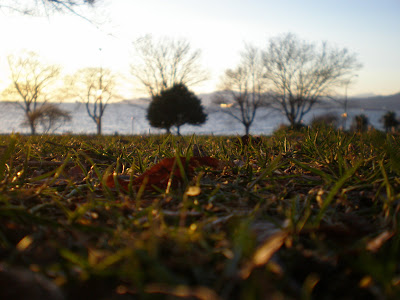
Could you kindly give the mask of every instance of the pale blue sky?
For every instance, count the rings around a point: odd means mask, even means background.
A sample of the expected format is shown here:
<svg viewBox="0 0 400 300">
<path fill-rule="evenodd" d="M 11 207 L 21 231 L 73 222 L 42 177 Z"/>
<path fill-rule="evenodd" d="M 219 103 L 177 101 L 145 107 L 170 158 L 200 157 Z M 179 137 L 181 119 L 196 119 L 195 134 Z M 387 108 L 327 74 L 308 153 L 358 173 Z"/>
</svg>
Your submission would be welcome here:
<svg viewBox="0 0 400 300">
<path fill-rule="evenodd" d="M 0 13 L 0 41 L 0 87 L 8 82 L 4 76 L 7 72 L 6 55 L 23 48 L 36 51 L 51 61 L 65 66 L 65 72 L 71 72 L 77 68 L 102 64 L 121 72 L 129 79 L 130 43 L 138 37 L 148 33 L 158 36 L 184 37 L 190 40 L 193 47 L 202 49 L 202 64 L 210 70 L 211 77 L 210 81 L 194 89 L 198 92 L 210 92 L 216 89 L 219 78 L 225 69 L 235 67 L 239 59 L 239 52 L 243 49 L 244 41 L 265 48 L 270 37 L 289 32 L 293 32 L 303 39 L 318 42 L 325 40 L 334 45 L 347 48 L 359 54 L 359 60 L 364 66 L 355 82 L 349 89 L 349 94 L 373 93 L 378 94 L 392 94 L 400 92 L 400 0 L 283 0 L 277 1 L 263 0 L 199 0 L 102 0 L 103 6 L 96 10 L 99 19 L 109 18 L 109 22 L 99 30 L 83 20 L 73 16 L 62 16 L 56 15 L 49 18 L 34 18 Z M 134 85 L 129 85 L 124 92 L 125 97 L 135 97 L 140 96 Z"/>
</svg>

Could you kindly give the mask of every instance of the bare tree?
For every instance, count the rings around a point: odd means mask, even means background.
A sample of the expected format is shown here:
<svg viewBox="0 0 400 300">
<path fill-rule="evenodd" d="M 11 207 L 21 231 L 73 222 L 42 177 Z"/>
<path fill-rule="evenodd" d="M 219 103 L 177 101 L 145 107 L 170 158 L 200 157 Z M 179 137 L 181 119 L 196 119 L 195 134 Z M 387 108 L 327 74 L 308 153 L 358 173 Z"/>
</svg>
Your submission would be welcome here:
<svg viewBox="0 0 400 300">
<path fill-rule="evenodd" d="M 18 104 L 25 113 L 25 121 L 29 125 L 32 134 L 36 134 L 36 127 L 37 123 L 32 116 L 36 114 L 40 107 L 49 101 L 53 92 L 51 87 L 56 81 L 60 72 L 59 66 L 55 65 L 46 64 L 42 62 L 37 54 L 33 52 L 23 52 L 20 56 L 10 55 L 8 58 L 8 62 L 10 70 L 12 84 L 3 92 L 3 96 L 11 100 L 17 101 Z"/>
<path fill-rule="evenodd" d="M 81 102 L 85 104 L 88 115 L 96 123 L 97 129 L 97 134 L 100 135 L 102 131 L 102 119 L 105 111 L 110 101 L 111 101 L 120 97 L 115 94 L 116 80 L 116 75 L 111 70 L 100 67 L 98 68 L 86 68 L 78 70 L 74 75 L 66 78 L 67 96 L 69 98 L 76 98 Z"/>
<path fill-rule="evenodd" d="M 294 35 L 290 33 L 282 36 L 270 39 L 268 48 L 263 54 L 263 62 L 266 69 L 265 77 L 270 80 L 274 97 L 274 101 L 277 106 L 284 114 L 288 120 L 291 126 L 298 126 L 301 122 L 303 118 L 319 100 L 329 95 L 335 87 L 345 84 L 353 76 L 355 71 L 361 68 L 361 64 L 357 60 L 356 55 L 349 52 L 346 48 L 340 49 L 331 47 L 325 42 L 319 47 L 312 43 L 300 40 Z"/>
<path fill-rule="evenodd" d="M 28 1 L 24 0 L 5 0 L 0 4 L 0 8 L 5 9 L 23 14 L 30 15 L 49 15 L 54 12 L 71 13 L 79 16 L 85 18 L 81 13 L 80 9 L 85 6 L 90 6 L 94 5 L 94 3 L 100 0 L 32 0 Z"/>
<path fill-rule="evenodd" d="M 164 38 L 154 41 L 152 35 L 147 35 L 133 42 L 135 53 L 139 61 L 131 64 L 131 73 L 135 78 L 139 80 L 151 97 L 159 94 L 163 90 L 170 88 L 176 84 L 183 84 L 187 86 L 195 85 L 208 79 L 208 73 L 200 67 L 199 62 L 201 54 L 201 50 L 196 50 L 192 51 L 190 43 L 185 39 L 178 39 Z"/>
<path fill-rule="evenodd" d="M 222 111 L 243 124 L 245 128 L 245 133 L 249 135 L 249 130 L 255 119 L 256 113 L 259 108 L 268 106 L 267 81 L 264 76 L 264 69 L 262 63 L 260 50 L 252 46 L 246 45 L 245 51 L 241 53 L 241 63 L 234 69 L 227 69 L 221 80 L 223 92 L 218 92 L 213 102 L 220 105 Z"/>
</svg>

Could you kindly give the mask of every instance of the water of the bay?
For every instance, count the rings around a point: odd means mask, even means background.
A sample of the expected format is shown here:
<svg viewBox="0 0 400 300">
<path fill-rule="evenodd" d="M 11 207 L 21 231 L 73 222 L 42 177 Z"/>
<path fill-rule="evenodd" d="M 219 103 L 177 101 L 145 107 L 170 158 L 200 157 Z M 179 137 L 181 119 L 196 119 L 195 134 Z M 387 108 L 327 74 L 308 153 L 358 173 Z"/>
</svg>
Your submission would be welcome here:
<svg viewBox="0 0 400 300">
<path fill-rule="evenodd" d="M 128 101 L 109 104 L 103 116 L 103 125 L 102 130 L 103 134 L 125 134 L 123 135 L 138 134 L 161 133 L 165 131 L 151 127 L 146 119 L 146 105 L 133 105 Z M 200 126 L 195 126 L 185 125 L 181 127 L 181 134 L 193 134 L 235 135 L 244 133 L 244 128 L 242 124 L 225 113 L 212 107 L 205 107 L 208 117 L 206 123 Z M 60 134 L 66 133 L 79 134 L 92 134 L 96 133 L 96 125 L 93 120 L 89 117 L 84 104 L 80 103 L 60 103 L 61 107 L 71 113 L 72 117 L 71 121 L 50 132 Z M 17 103 L 7 102 L 0 102 L 0 134 L 6 134 L 14 132 L 18 132 L 24 134 L 29 132 L 29 128 L 22 126 L 24 118 L 24 112 Z M 263 135 L 269 135 L 282 124 L 287 123 L 285 117 L 278 111 L 266 109 L 258 109 L 256 118 L 250 130 L 252 134 Z M 347 127 L 349 127 L 355 115 L 364 114 L 368 117 L 371 125 L 378 129 L 382 129 L 381 118 L 386 111 L 376 109 L 350 108 L 348 110 Z M 304 123 L 307 124 L 316 116 L 327 113 L 333 113 L 339 116 L 343 113 L 342 107 L 333 107 L 327 108 L 319 107 L 310 111 L 304 118 Z"/>
</svg>

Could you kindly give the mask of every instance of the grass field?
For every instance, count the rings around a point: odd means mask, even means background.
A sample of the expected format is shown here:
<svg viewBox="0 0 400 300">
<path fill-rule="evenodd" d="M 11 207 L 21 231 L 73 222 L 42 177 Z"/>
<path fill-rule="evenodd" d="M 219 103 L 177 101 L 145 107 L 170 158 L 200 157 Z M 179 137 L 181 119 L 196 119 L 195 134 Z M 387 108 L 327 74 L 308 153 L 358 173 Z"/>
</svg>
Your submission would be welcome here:
<svg viewBox="0 0 400 300">
<path fill-rule="evenodd" d="M 246 140 L 235 137 L 195 136 L 182 137 L 166 136 L 103 137 L 87 136 L 0 136 L 0 296 L 31 292 L 26 299 L 33 299 L 38 279 L 55 299 L 199 299 L 400 299 L 400 233 L 399 229 L 400 189 L 400 137 L 375 131 L 361 134 L 346 133 L 322 128 L 297 132 L 279 132 L 270 137 Z M 172 164 L 145 176 L 140 176 L 165 158 L 171 158 Z M 6 279 L 24 273 L 28 279 L 10 283 Z M 191 165 L 192 157 L 212 158 L 216 164 L 208 164 L 198 159 Z"/>
</svg>

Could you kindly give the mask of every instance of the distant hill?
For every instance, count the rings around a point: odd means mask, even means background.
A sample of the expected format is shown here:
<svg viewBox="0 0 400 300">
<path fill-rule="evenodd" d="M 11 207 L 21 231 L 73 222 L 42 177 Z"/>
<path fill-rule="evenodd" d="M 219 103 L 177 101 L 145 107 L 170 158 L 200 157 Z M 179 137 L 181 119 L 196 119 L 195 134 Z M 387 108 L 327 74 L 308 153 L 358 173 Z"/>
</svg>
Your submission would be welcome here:
<svg viewBox="0 0 400 300">
<path fill-rule="evenodd" d="M 358 94 L 351 97 L 352 98 L 367 98 L 379 96 L 380 95 L 378 95 L 374 93 L 360 93 L 362 94 Z"/>
<path fill-rule="evenodd" d="M 369 110 L 400 110 L 400 93 L 386 96 L 378 96 L 380 95 L 371 96 L 370 94 L 362 96 L 354 97 L 350 97 L 348 100 L 348 108 L 363 108 Z M 199 94 L 198 97 L 202 100 L 202 104 L 206 107 L 211 106 L 216 93 L 216 92 L 212 93 L 207 93 Z M 126 100 L 122 101 L 129 104 L 147 107 L 150 101 L 150 98 L 141 98 L 137 99 Z M 329 101 L 324 101 L 317 106 L 325 107 L 337 107 L 342 105 L 336 101 L 327 100 Z"/>
<path fill-rule="evenodd" d="M 359 108 L 379 110 L 400 110 L 400 93 L 397 93 L 397 94 L 385 96 L 376 96 L 364 98 L 365 97 L 357 98 L 350 98 L 348 103 L 350 107 Z"/>
</svg>

